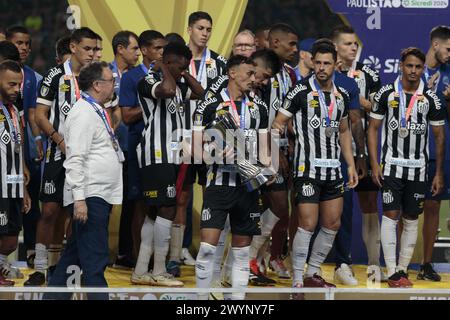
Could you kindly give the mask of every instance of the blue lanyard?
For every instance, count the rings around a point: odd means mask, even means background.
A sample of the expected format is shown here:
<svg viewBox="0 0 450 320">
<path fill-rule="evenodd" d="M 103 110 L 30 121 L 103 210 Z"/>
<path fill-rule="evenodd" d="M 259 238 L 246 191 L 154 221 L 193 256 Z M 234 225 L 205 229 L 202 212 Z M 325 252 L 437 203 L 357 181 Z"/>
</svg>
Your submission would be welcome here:
<svg viewBox="0 0 450 320">
<path fill-rule="evenodd" d="M 117 138 L 110 125 L 109 124 L 105 114 L 105 111 L 98 108 L 96 104 L 97 104 L 96 100 L 89 95 L 84 92 L 82 94 L 84 98 L 94 109 L 103 121 L 104 124 L 110 136 L 113 143 L 114 148 L 116 148 L 117 142 Z"/>
<path fill-rule="evenodd" d="M 142 70 L 143 70 L 146 75 L 148 74 L 149 70 L 145 65 L 144 63 L 141 63 L 140 66 Z"/>
<path fill-rule="evenodd" d="M 18 133 L 12 119 L 6 106 L 1 102 L 0 101 L 0 106 L 6 118 L 11 131 L 13 136 L 13 140 L 15 144 L 20 143 Z M 13 111 L 14 113 L 14 110 Z"/>
<path fill-rule="evenodd" d="M 317 91 L 319 95 L 320 104 L 321 108 L 324 112 L 326 116 L 325 115 L 326 124 L 329 128 L 331 120 L 329 113 L 330 112 L 329 109 L 333 107 L 335 106 L 333 105 L 332 107 L 333 102 L 331 101 L 330 102 L 330 106 L 327 107 L 324 94 L 320 87 L 319 83 L 318 83 L 316 78 L 314 75 L 314 84 L 316 87 Z M 334 81 L 332 82 L 333 86 L 333 90 L 334 88 Z M 333 81 L 334 79 L 334 73 L 333 75 Z M 331 96 L 330 95 L 330 100 L 331 100 Z M 332 92 L 331 95 L 333 94 Z M 331 111 L 332 113 L 332 108 Z"/>
<path fill-rule="evenodd" d="M 279 86 L 283 89 L 281 90 L 282 95 L 282 99 L 284 99 L 285 96 L 289 90 L 289 73 L 286 79 L 285 75 L 285 71 L 284 67 L 282 67 L 281 72 L 282 81 L 281 82 L 281 86 Z"/>
<path fill-rule="evenodd" d="M 196 75 L 196 80 L 201 83 L 203 76 L 203 70 L 206 63 L 206 54 L 208 49 L 206 47 L 205 50 L 203 52 L 202 57 L 199 68 L 199 72 Z M 192 57 L 193 65 L 192 67 L 196 68 L 195 67 L 195 59 L 194 61 Z"/>
<path fill-rule="evenodd" d="M 115 60 L 111 63 L 113 75 L 114 76 L 115 88 L 116 94 L 119 94 L 120 87 L 121 75 L 120 71 L 118 68 L 117 63 Z M 115 73 L 115 77 L 114 75 Z"/>
<path fill-rule="evenodd" d="M 229 93 L 228 89 L 225 90 L 225 91 L 231 104 L 232 104 L 232 109 L 237 113 L 235 114 L 239 117 L 240 123 L 240 127 L 241 129 L 245 129 L 245 109 L 247 105 L 248 101 L 246 94 L 243 98 L 241 106 L 241 113 L 240 117 L 239 114 L 237 110 L 237 108 L 234 102 L 231 98 L 231 96 Z"/>
</svg>

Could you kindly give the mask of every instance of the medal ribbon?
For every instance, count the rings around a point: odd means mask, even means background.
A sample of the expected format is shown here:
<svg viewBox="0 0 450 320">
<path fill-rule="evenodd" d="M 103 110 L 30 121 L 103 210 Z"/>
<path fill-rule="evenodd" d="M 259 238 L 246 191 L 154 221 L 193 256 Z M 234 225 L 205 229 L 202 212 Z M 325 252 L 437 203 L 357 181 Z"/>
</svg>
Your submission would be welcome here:
<svg viewBox="0 0 450 320">
<path fill-rule="evenodd" d="M 196 78 L 197 81 L 201 83 L 202 82 L 203 74 L 203 70 L 206 63 L 206 49 L 207 51 L 206 47 L 205 50 L 203 52 L 202 57 L 199 68 L 199 72 L 197 73 L 195 62 L 194 58 L 191 59 L 190 64 L 191 73 L 194 78 Z"/>
<path fill-rule="evenodd" d="M 81 98 L 80 89 L 79 90 L 78 82 L 75 75 L 73 74 L 71 61 L 69 61 L 69 66 L 74 83 L 75 87 L 75 93 L 77 101 Z"/>
<path fill-rule="evenodd" d="M 398 87 L 400 104 L 401 122 L 401 127 L 406 128 L 408 120 L 409 120 L 412 110 L 418 95 L 420 86 L 419 87 L 415 92 L 410 101 L 407 109 L 405 112 L 406 96 L 407 95 L 404 95 L 402 86 L 400 78 L 398 80 Z"/>
<path fill-rule="evenodd" d="M 9 111 L 7 107 L 6 108 L 2 102 L 0 102 L 0 106 L 6 118 L 11 131 L 12 131 L 13 140 L 15 144 L 19 144 L 20 142 L 18 132 L 19 123 L 13 108 L 11 107 L 10 106 Z"/>
<path fill-rule="evenodd" d="M 239 116 L 236 105 L 233 99 L 231 99 L 231 94 L 230 96 L 229 92 L 227 88 L 226 91 L 225 91 L 228 97 L 232 107 L 232 113 L 234 118 L 240 123 L 240 127 L 241 129 L 245 129 L 245 109 L 247 105 L 248 100 L 246 96 L 243 98 L 242 103 L 241 112 L 241 116 Z"/>
<path fill-rule="evenodd" d="M 315 77 L 314 75 L 314 84 L 319 95 L 319 100 L 322 111 L 326 114 L 325 118 L 327 127 L 330 127 L 331 118 L 333 112 L 336 99 L 335 98 L 335 94 L 332 92 L 330 95 L 330 104 L 327 109 L 327 107 L 325 99 L 325 96 L 318 83 Z M 333 81 L 333 88 L 335 92 L 335 86 Z"/>
</svg>

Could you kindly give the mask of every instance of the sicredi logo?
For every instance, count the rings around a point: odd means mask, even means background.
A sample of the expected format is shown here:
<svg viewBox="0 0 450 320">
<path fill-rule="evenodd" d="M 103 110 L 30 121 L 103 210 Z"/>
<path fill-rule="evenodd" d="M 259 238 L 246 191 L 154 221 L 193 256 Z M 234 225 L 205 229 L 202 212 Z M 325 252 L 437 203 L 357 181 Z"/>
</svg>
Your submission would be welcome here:
<svg viewBox="0 0 450 320">
<path fill-rule="evenodd" d="M 384 63 L 382 64 L 380 59 L 379 58 L 372 55 L 369 56 L 363 60 L 363 64 L 364 64 L 378 71 L 378 72 L 382 72 L 386 74 L 393 73 L 398 73 L 399 67 L 399 59 L 388 59 L 384 60 Z"/>
</svg>

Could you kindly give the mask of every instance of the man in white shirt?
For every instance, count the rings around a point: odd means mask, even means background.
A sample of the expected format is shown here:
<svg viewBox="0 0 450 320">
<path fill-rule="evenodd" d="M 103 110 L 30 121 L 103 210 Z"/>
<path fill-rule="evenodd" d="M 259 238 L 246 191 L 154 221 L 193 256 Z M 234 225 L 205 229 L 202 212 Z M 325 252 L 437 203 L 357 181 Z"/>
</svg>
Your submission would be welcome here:
<svg viewBox="0 0 450 320">
<path fill-rule="evenodd" d="M 64 165 L 66 172 L 66 177 L 64 191 L 64 206 L 69 206 L 69 210 L 73 213 L 72 235 L 50 281 L 48 286 L 66 286 L 71 284 L 80 285 L 80 281 L 69 272 L 68 267 L 79 266 L 83 272 L 83 285 L 90 287 L 108 287 L 104 275 L 104 271 L 108 263 L 108 230 L 109 214 L 113 204 L 122 204 L 122 170 L 123 154 L 110 123 L 109 117 L 104 109 L 104 104 L 111 99 L 114 89 L 114 78 L 108 65 L 104 62 L 95 62 L 81 70 L 79 78 L 79 85 L 82 92 L 82 98 L 74 105 L 67 118 L 64 136 L 67 156 Z M 108 294 L 88 294 L 88 299 L 108 299 Z M 45 298 L 55 298 L 59 299 L 70 298 L 70 294 L 49 295 Z"/>
</svg>

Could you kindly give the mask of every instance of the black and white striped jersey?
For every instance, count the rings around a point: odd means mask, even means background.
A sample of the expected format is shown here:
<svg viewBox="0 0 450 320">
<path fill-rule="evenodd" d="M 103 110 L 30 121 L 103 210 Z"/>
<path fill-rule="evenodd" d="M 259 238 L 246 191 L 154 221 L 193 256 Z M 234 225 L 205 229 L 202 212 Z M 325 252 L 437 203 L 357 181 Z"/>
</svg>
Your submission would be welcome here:
<svg viewBox="0 0 450 320">
<path fill-rule="evenodd" d="M 269 127 L 275 118 L 278 111 L 282 106 L 285 97 L 289 90 L 294 86 L 296 78 L 295 72 L 292 67 L 285 63 L 280 71 L 275 76 L 271 78 L 268 84 L 264 94 L 263 99 L 269 108 Z"/>
<path fill-rule="evenodd" d="M 370 99 L 370 95 L 376 94 L 380 90 L 381 86 L 380 76 L 376 70 L 374 70 L 368 66 L 363 64 L 359 62 L 356 62 L 355 66 L 346 72 L 344 72 L 348 77 L 353 78 L 356 82 L 360 91 L 360 95 L 366 99 Z"/>
<path fill-rule="evenodd" d="M 73 74 L 70 65 L 70 59 L 63 64 L 55 67 L 49 70 L 42 80 L 38 94 L 37 104 L 47 105 L 50 109 L 49 116 L 49 120 L 53 127 L 59 134 L 64 135 L 64 126 L 65 120 L 71 109 L 78 99 L 79 92 L 77 80 Z M 58 161 L 64 159 L 64 156 L 56 143 L 52 141 L 49 136 L 48 141 L 47 153 L 45 158 L 45 162 Z"/>
<path fill-rule="evenodd" d="M 4 107 L 8 114 L 7 116 L 1 107 L 0 110 L 0 159 L 1 181 L 1 189 L 0 194 L 2 198 L 23 198 L 24 194 L 23 157 L 23 137 L 21 137 L 20 128 L 22 127 L 21 118 L 18 110 L 14 105 Z M 18 131 L 19 136 L 15 139 L 14 138 L 13 131 L 10 124 L 13 124 Z M 17 139 L 19 142 L 19 152 L 15 152 Z"/>
<path fill-rule="evenodd" d="M 138 161 L 141 168 L 149 165 L 156 164 L 179 163 L 179 150 L 183 136 L 183 125 L 182 114 L 184 111 L 182 101 L 190 98 L 191 91 L 185 83 L 177 83 L 176 96 L 172 98 L 156 98 L 155 91 L 157 87 L 162 81 L 162 75 L 149 68 L 149 72 L 146 77 L 140 80 L 137 86 L 139 103 L 143 112 L 143 119 L 145 125 L 140 143 L 137 148 Z"/>
<path fill-rule="evenodd" d="M 227 59 L 208 48 L 205 48 L 204 54 L 200 60 L 192 60 L 189 66 L 188 72 L 200 83 L 205 90 L 213 85 L 218 78 L 226 73 L 226 67 Z M 183 124 L 184 128 L 188 130 L 192 128 L 192 118 L 196 108 L 200 100 L 191 100 L 185 102 L 184 105 Z"/>
<path fill-rule="evenodd" d="M 334 85 L 333 95 L 329 92 L 323 92 L 325 98 L 326 110 L 321 106 L 318 89 L 315 83 L 315 75 L 312 76 L 297 83 L 287 94 L 282 108 L 278 111 L 289 117 L 293 117 L 293 124 L 295 135 L 295 140 L 293 172 L 293 177 L 305 177 L 320 180 L 333 180 L 342 178 L 340 161 L 341 151 L 339 140 L 339 128 L 342 121 L 348 121 L 349 95 L 346 89 L 339 86 Z M 331 114 L 329 127 L 327 127 L 326 118 L 329 109 L 328 107 L 333 100 L 333 110 Z M 326 131 L 332 132 L 331 136 L 327 136 Z"/>
<path fill-rule="evenodd" d="M 244 119 L 242 119 L 246 143 L 247 150 L 252 150 L 249 152 L 254 152 L 253 157 L 258 158 L 258 133 L 267 133 L 268 123 L 268 107 L 260 98 L 252 94 L 247 94 L 245 98 L 241 101 L 235 101 L 237 111 L 240 117 L 244 116 Z M 202 129 L 216 119 L 218 115 L 224 112 L 232 112 L 232 106 L 228 95 L 225 88 L 224 88 L 214 96 L 200 102 L 194 115 L 194 130 Z M 208 165 L 207 187 L 216 185 L 233 187 L 241 185 L 241 180 L 235 164 L 219 164 L 216 163 Z"/>
<path fill-rule="evenodd" d="M 400 135 L 401 125 L 400 98 L 398 80 L 393 83 L 383 86 L 375 96 L 370 117 L 379 120 L 383 120 L 381 144 L 381 164 L 383 171 L 383 175 L 413 181 L 424 181 L 427 179 L 426 174 L 426 170 L 429 158 L 428 143 L 428 136 L 429 134 L 428 125 L 439 126 L 444 125 L 446 116 L 445 112 L 440 100 L 432 90 L 426 89 L 423 81 L 421 80 L 418 90 L 417 98 L 414 104 L 409 118 L 406 124 L 407 131 L 407 136 L 403 138 Z M 408 93 L 403 93 L 406 95 L 405 104 L 405 109 L 408 107 L 413 95 Z"/>
</svg>

